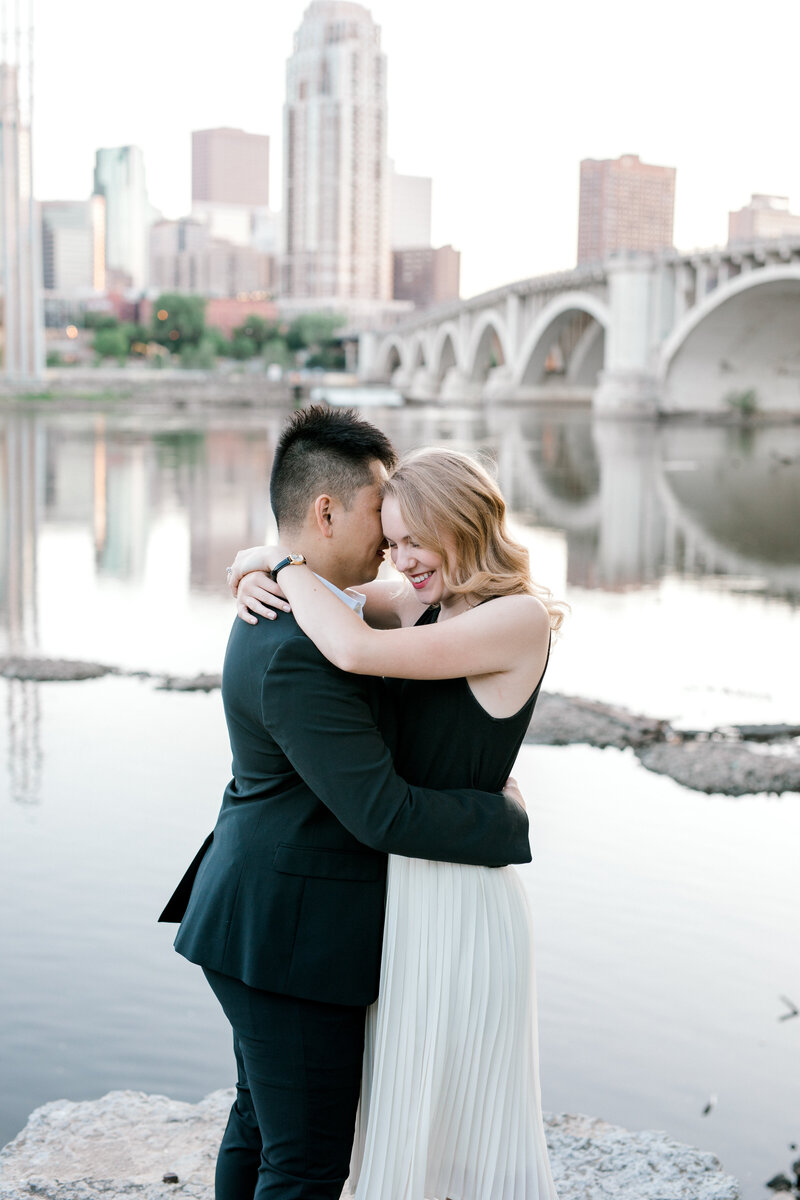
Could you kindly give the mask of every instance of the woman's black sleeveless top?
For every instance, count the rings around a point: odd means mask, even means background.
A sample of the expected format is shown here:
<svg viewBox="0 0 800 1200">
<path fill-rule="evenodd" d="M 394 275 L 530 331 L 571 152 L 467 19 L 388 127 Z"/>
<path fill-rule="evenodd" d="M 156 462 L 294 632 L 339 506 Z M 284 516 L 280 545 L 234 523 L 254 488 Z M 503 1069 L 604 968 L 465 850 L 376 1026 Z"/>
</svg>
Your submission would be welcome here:
<svg viewBox="0 0 800 1200">
<path fill-rule="evenodd" d="M 501 791 L 509 775 L 531 718 L 541 686 L 541 681 L 521 709 L 509 718 L 493 718 L 476 700 L 465 678 L 439 680 L 387 680 L 397 714 L 397 740 L 394 757 L 397 773 L 410 784 L 440 789 L 469 787 L 486 791 Z M 415 624 L 425 625 L 437 622 L 439 608 L 430 606 Z"/>
</svg>

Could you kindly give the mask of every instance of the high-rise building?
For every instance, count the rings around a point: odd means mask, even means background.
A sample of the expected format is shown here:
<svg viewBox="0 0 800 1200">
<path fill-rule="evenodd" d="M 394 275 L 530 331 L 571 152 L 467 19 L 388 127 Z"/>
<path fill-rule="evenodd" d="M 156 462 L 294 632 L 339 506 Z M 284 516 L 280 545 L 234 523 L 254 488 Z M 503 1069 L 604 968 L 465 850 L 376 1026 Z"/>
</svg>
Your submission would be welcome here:
<svg viewBox="0 0 800 1200">
<path fill-rule="evenodd" d="M 391 230 L 390 239 L 392 250 L 427 247 L 431 246 L 431 213 L 432 179 L 425 177 L 398 174 L 393 171 L 392 176 Z"/>
<path fill-rule="evenodd" d="M 216 128 L 192 132 L 192 201 L 237 205 L 252 207 L 269 207 L 269 137 L 232 128 Z"/>
<path fill-rule="evenodd" d="M 203 295 L 207 297 L 234 297 L 243 293 L 265 293 L 273 288 L 274 258 L 253 248 L 213 237 L 205 224 L 193 218 L 184 218 L 176 221 L 159 221 L 153 225 L 150 237 L 150 284 L 155 289 Z"/>
<path fill-rule="evenodd" d="M 789 201 L 787 197 L 761 194 L 752 194 L 750 204 L 735 212 L 729 212 L 728 245 L 738 242 L 789 236 L 796 237 L 800 236 L 800 214 L 794 214 L 789 211 Z"/>
<path fill-rule="evenodd" d="M 395 300 L 410 301 L 419 309 L 459 299 L 460 290 L 460 252 L 448 245 L 434 249 L 429 246 L 413 247 L 393 251 L 393 295 Z"/>
<path fill-rule="evenodd" d="M 34 380 L 40 376 L 43 366 L 43 318 L 42 314 L 39 218 L 33 195 L 31 149 L 30 39 L 22 32 L 20 7 L 16 5 L 13 17 L 14 28 L 8 28 L 5 5 L 0 14 L 0 42 L 3 54 L 15 54 L 15 61 L 0 61 L 0 288 L 2 292 L 2 370 L 6 378 L 16 381 Z"/>
<path fill-rule="evenodd" d="M 624 155 L 615 160 L 583 160 L 580 165 L 580 194 L 578 248 L 578 263 L 597 262 L 618 251 L 657 251 L 671 247 L 673 242 L 674 202 L 676 172 L 674 168 L 642 163 L 637 155 Z"/>
<path fill-rule="evenodd" d="M 105 290 L 105 202 L 102 196 L 95 195 L 84 201 L 45 201 L 41 203 L 43 285 L 46 290 L 73 294 Z"/>
<path fill-rule="evenodd" d="M 291 298 L 386 301 L 391 297 L 391 263 L 389 234 L 390 178 L 387 150 L 386 56 L 380 50 L 380 30 L 365 7 L 348 0 L 311 0 L 294 40 L 294 51 L 287 64 L 287 90 L 284 111 L 284 293 Z"/>
<path fill-rule="evenodd" d="M 110 284 L 142 290 L 147 284 L 148 244 L 149 227 L 152 222 L 152 212 L 147 195 L 142 151 L 136 146 L 97 149 L 94 176 L 94 193 L 104 197 L 106 212 L 106 265 Z"/>
</svg>

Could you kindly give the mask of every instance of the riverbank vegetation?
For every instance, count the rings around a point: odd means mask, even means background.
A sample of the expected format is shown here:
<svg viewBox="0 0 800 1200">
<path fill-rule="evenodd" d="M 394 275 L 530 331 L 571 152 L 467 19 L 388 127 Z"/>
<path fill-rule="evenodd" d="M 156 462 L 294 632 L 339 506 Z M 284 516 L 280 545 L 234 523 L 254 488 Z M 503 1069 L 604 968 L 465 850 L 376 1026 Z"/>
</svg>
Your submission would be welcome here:
<svg viewBox="0 0 800 1200">
<path fill-rule="evenodd" d="M 276 374 L 297 369 L 335 371 L 345 369 L 345 356 L 340 332 L 344 323 L 343 316 L 310 313 L 297 316 L 291 321 L 269 320 L 258 314 L 249 314 L 228 333 L 206 322 L 206 303 L 203 298 L 175 293 L 163 293 L 153 302 L 149 320 L 144 322 L 126 321 L 109 312 L 85 312 L 82 329 L 71 325 L 66 333 L 70 341 L 69 350 L 53 347 L 48 354 L 48 366 L 86 365 L 88 360 L 98 366 L 113 362 L 123 365 L 132 362 L 159 367 L 177 365 L 192 369 L 212 369 L 224 360 L 247 362 Z"/>
</svg>

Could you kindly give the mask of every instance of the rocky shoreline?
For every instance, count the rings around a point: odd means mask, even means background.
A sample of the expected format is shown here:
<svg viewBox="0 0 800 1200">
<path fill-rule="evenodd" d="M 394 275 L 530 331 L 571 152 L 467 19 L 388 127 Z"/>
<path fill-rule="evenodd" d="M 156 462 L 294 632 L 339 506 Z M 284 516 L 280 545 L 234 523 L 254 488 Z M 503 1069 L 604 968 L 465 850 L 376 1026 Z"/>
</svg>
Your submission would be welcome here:
<svg viewBox="0 0 800 1200">
<path fill-rule="evenodd" d="M 666 721 L 638 715 L 618 707 L 591 700 L 554 693 L 542 693 L 525 742 L 531 744 L 561 746 L 576 744 L 632 750 L 648 770 L 667 775 L 693 790 L 736 796 L 761 792 L 775 793 L 800 792 L 800 726 L 784 724 L 742 725 L 706 730 L 676 730 Z M 201 674 L 190 677 L 162 675 L 144 671 L 128 671 L 100 663 L 16 656 L 0 658 L 0 677 L 40 682 L 82 681 L 112 675 L 149 679 L 160 689 L 179 692 L 212 691 L 221 687 L 221 675 Z"/>
<path fill-rule="evenodd" d="M 126 1197 L 155 1200 L 178 1196 L 200 1200 L 213 1200 L 214 1159 L 233 1095 L 233 1089 L 214 1092 L 196 1104 L 175 1101 L 163 1096 L 127 1091 L 112 1092 L 97 1101 L 54 1101 L 34 1111 L 21 1133 L 0 1152 L 0 1200 L 109 1200 Z M 559 1200 L 741 1200 L 738 1181 L 725 1173 L 715 1155 L 678 1143 L 659 1131 L 630 1132 L 592 1117 L 562 1114 L 545 1116 L 548 1145 Z"/>
</svg>

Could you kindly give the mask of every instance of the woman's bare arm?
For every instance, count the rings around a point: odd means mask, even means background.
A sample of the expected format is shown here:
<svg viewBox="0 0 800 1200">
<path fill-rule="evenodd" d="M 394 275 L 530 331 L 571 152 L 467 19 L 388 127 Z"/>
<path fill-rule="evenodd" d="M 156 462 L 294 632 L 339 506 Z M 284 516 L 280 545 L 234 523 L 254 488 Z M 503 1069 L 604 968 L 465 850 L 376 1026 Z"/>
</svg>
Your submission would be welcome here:
<svg viewBox="0 0 800 1200">
<path fill-rule="evenodd" d="M 416 628 L 371 629 L 355 615 L 305 566 L 291 566 L 281 572 L 281 584 L 298 623 L 328 659 L 342 669 L 352 673 L 410 679 L 437 679 L 494 674 L 518 669 L 522 661 L 540 656 L 549 636 L 549 619 L 546 609 L 536 598 L 524 595 L 505 597 L 441 622 Z"/>
</svg>

